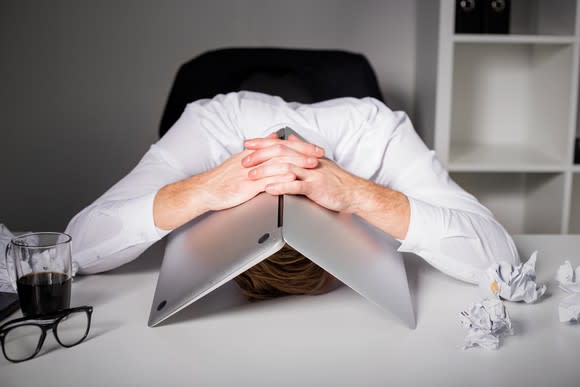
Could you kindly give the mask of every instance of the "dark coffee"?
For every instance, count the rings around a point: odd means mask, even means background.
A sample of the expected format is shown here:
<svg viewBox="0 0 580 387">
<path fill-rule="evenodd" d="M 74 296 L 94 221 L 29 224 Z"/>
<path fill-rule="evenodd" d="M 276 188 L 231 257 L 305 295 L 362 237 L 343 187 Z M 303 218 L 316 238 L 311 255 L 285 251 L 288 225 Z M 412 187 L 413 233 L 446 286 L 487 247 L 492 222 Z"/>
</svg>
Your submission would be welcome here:
<svg viewBox="0 0 580 387">
<path fill-rule="evenodd" d="M 66 274 L 58 272 L 42 272 L 38 273 L 33 273 L 23 276 L 17 280 L 17 284 L 20 306 L 24 315 L 42 314 L 55 312 L 69 307 L 70 303 L 71 285 L 71 278 L 68 278 Z"/>
</svg>

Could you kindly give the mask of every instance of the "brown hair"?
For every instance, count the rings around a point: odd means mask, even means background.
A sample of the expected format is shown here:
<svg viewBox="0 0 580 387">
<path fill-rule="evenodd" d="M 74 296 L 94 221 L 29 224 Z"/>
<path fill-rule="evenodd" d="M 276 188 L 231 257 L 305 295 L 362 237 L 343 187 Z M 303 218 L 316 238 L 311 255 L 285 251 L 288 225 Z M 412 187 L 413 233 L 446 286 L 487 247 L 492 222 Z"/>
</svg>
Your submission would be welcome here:
<svg viewBox="0 0 580 387">
<path fill-rule="evenodd" d="M 245 296 L 252 301 L 268 299 L 287 295 L 320 294 L 330 290 L 334 277 L 286 244 L 282 249 L 270 257 L 237 276 L 235 280 Z"/>
</svg>

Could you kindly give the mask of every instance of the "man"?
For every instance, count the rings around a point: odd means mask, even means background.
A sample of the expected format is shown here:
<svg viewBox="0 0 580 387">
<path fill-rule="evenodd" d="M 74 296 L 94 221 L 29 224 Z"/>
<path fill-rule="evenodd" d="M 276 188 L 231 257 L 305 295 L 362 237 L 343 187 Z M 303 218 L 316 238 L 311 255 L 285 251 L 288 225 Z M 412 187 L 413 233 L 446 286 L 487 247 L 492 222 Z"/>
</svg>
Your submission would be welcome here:
<svg viewBox="0 0 580 387">
<path fill-rule="evenodd" d="M 189 104 L 181 117 L 164 137 L 149 149 L 136 168 L 92 204 L 72 219 L 66 230 L 74 239 L 73 255 L 81 273 L 94 273 L 114 268 L 134 259 L 153 243 L 174 229 L 204 213 L 237 206 L 262 192 L 274 195 L 300 194 L 331 210 L 353 213 L 401 241 L 400 251 L 416 253 L 438 269 L 458 279 L 476 283 L 480 272 L 497 260 L 517 264 L 519 260 L 513 241 L 488 210 L 451 180 L 433 151 L 429 151 L 416 134 L 407 116 L 401 112 L 394 112 L 375 99 L 343 98 L 310 105 L 287 103 L 279 98 L 257 93 L 241 92 L 223 95 Z M 312 143 L 293 138 L 286 141 L 277 139 L 273 132 L 287 125 Z"/>
</svg>

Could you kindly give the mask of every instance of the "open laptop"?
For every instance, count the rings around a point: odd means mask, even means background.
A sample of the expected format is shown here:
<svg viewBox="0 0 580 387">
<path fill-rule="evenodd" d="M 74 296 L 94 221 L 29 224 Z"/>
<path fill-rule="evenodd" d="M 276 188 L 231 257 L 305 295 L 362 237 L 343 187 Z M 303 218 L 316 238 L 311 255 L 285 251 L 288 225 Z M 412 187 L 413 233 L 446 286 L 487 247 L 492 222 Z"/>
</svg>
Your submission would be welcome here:
<svg viewBox="0 0 580 387">
<path fill-rule="evenodd" d="M 398 244 L 396 240 L 356 216 L 330 211 L 302 196 L 287 195 L 276 197 L 266 194 L 261 194 L 239 206 L 199 217 L 173 232 L 167 245 L 151 309 L 148 325 L 154 326 L 206 295 L 281 249 L 286 243 L 351 288 L 372 302 L 394 314 L 411 328 L 415 328 L 415 319 L 402 256 L 396 249 Z M 299 135 L 289 128 L 283 128 L 278 132 L 281 138 L 287 138 L 291 134 Z"/>
</svg>

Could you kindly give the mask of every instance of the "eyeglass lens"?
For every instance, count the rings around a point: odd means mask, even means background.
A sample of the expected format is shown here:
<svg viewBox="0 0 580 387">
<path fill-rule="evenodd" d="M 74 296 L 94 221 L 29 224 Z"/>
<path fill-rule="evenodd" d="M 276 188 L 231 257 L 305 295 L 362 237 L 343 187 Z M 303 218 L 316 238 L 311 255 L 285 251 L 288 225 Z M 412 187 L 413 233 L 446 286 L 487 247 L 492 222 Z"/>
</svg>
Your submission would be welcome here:
<svg viewBox="0 0 580 387">
<path fill-rule="evenodd" d="M 88 314 L 84 311 L 78 311 L 70 314 L 61 320 L 56 327 L 56 333 L 58 341 L 64 346 L 72 346 L 81 342 L 87 333 L 89 326 Z"/>
<path fill-rule="evenodd" d="M 8 331 L 4 339 L 4 349 L 6 357 L 11 360 L 18 361 L 29 358 L 35 354 L 43 333 L 43 331 L 38 325 L 21 325 Z"/>
<path fill-rule="evenodd" d="M 27 359 L 35 355 L 38 345 L 42 338 L 43 333 L 43 329 L 37 325 L 28 324 L 24 324 L 12 328 L 8 331 L 4 339 L 4 349 L 6 357 L 13 361 L 19 361 Z M 77 311 L 71 313 L 59 320 L 54 331 L 56 335 L 56 339 L 62 346 L 69 347 L 76 345 L 83 341 L 89 329 L 89 314 L 85 311 Z"/>
</svg>

